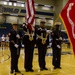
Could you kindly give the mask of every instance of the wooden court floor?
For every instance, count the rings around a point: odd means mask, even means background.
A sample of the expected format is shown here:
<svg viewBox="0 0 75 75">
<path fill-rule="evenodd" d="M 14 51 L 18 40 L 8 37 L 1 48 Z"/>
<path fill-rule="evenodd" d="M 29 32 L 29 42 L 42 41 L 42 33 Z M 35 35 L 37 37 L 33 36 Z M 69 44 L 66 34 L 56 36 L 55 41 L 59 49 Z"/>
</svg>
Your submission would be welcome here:
<svg viewBox="0 0 75 75">
<path fill-rule="evenodd" d="M 52 64 L 52 50 L 50 47 L 47 51 L 46 60 L 46 67 L 49 69 L 47 71 L 43 70 L 45 71 L 41 71 L 39 70 L 38 59 L 38 52 L 36 47 L 34 51 L 33 66 L 34 72 L 25 72 L 24 65 L 24 49 L 21 49 L 21 52 L 19 60 L 19 70 L 24 74 L 22 75 L 75 75 L 75 60 L 72 50 L 72 48 L 67 48 L 66 46 L 62 48 L 61 63 L 61 65 L 62 69 L 55 69 L 54 71 Z M 2 56 L 2 51 L 0 46 L 0 75 L 14 75 L 16 74 L 10 74 L 10 58 L 11 60 L 10 55 L 9 48 L 8 47 L 4 49 L 4 53 Z M 17 73 L 16 75 L 21 75 L 23 74 L 19 74 Z"/>
</svg>

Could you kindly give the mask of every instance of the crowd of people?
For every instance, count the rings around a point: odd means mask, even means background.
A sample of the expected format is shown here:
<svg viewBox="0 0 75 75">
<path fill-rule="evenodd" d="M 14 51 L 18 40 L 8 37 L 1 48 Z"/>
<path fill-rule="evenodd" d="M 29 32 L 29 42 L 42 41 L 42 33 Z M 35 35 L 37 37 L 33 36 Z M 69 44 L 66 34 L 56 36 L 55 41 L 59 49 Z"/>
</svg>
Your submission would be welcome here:
<svg viewBox="0 0 75 75">
<path fill-rule="evenodd" d="M 26 23 L 23 24 L 23 30 L 24 34 L 22 34 L 22 33 L 18 28 L 18 24 L 14 24 L 13 23 L 12 28 L 11 30 L 7 36 L 6 38 L 4 35 L 4 33 L 1 38 L 2 39 L 1 44 L 3 47 L 4 45 L 5 40 L 7 44 L 9 41 L 9 45 L 11 57 L 11 69 L 10 73 L 14 73 L 14 71 L 20 73 L 20 70 L 18 68 L 18 62 L 20 54 L 21 48 L 21 40 L 24 45 L 24 54 L 25 52 L 24 56 L 25 54 L 24 59 L 24 68 L 26 71 L 27 72 L 34 72 L 33 67 L 33 59 L 34 47 L 36 43 L 38 50 L 38 60 L 39 66 L 41 71 L 46 70 L 48 70 L 47 66 L 46 68 L 46 63 L 45 58 L 47 50 L 47 46 L 49 45 L 49 37 L 50 39 L 49 34 L 51 33 L 52 40 L 52 44 L 53 58 L 52 57 L 53 61 L 52 63 L 54 67 L 54 69 L 60 68 L 58 69 L 61 69 L 61 63 L 60 65 L 61 61 L 61 48 L 62 36 L 61 32 L 59 28 L 60 28 L 60 25 L 58 24 L 55 25 L 55 29 L 51 32 L 52 31 L 47 31 L 46 26 L 45 28 L 45 23 L 46 23 L 45 19 L 42 19 L 40 22 L 40 26 L 39 28 L 35 28 L 35 31 L 31 31 Z"/>
</svg>

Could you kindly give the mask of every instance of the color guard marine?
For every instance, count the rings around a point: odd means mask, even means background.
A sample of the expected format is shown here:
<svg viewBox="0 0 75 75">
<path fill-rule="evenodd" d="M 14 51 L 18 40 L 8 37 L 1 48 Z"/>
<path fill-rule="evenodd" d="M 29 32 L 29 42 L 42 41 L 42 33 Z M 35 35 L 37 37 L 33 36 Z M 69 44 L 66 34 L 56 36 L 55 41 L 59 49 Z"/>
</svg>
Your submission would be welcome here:
<svg viewBox="0 0 75 75">
<path fill-rule="evenodd" d="M 60 28 L 59 30 L 60 26 L 60 23 L 58 21 L 55 25 L 55 29 L 53 30 L 51 34 L 52 40 L 52 47 L 53 55 L 53 59 L 52 63 L 54 67 L 54 69 L 58 68 L 61 69 L 61 64 L 60 66 L 61 60 L 61 44 L 63 36 L 62 36 Z"/>
<path fill-rule="evenodd" d="M 38 58 L 40 70 L 48 70 L 46 67 L 45 57 L 47 49 L 47 45 L 49 45 L 49 35 L 48 37 L 49 33 L 48 35 L 47 30 L 45 27 L 45 19 L 42 19 L 40 23 L 40 28 L 37 29 L 36 33 L 37 37 L 37 41 L 38 53 Z"/>
<path fill-rule="evenodd" d="M 20 54 L 21 45 L 22 33 L 21 33 L 19 29 L 18 31 L 18 24 L 15 23 L 11 26 L 13 27 L 9 33 L 9 42 L 10 40 L 9 45 L 11 56 L 11 73 L 15 72 L 13 71 L 20 73 L 19 69 L 18 68 L 18 61 Z"/>
<path fill-rule="evenodd" d="M 23 40 L 24 47 L 25 51 L 24 49 L 25 53 L 24 66 L 24 67 L 27 73 L 28 72 L 33 72 L 35 70 L 32 69 L 33 65 L 32 66 L 33 59 L 33 55 L 35 42 L 35 40 L 34 36 L 35 38 L 34 31 L 31 31 L 28 26 L 28 25 L 24 23 L 23 26 L 24 33 Z"/>
</svg>

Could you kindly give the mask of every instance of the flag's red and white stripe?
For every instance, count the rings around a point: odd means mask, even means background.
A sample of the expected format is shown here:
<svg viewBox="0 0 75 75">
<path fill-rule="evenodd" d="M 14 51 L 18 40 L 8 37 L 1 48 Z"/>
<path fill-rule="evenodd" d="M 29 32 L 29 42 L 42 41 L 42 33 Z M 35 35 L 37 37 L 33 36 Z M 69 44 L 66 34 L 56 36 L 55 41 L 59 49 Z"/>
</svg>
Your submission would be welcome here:
<svg viewBox="0 0 75 75">
<path fill-rule="evenodd" d="M 29 27 L 31 31 L 34 30 L 35 26 L 35 9 L 34 4 L 34 0 L 27 0 L 26 5 L 26 19 L 28 24 L 28 28 Z"/>
</svg>

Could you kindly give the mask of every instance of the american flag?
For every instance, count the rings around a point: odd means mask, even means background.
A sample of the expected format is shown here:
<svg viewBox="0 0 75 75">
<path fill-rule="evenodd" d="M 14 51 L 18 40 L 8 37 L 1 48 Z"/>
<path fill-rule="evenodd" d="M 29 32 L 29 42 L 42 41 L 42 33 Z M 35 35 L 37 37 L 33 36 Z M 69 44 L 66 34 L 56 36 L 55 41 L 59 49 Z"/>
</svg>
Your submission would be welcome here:
<svg viewBox="0 0 75 75">
<path fill-rule="evenodd" d="M 28 26 L 29 27 L 31 31 L 35 30 L 35 9 L 34 4 L 34 0 L 27 0 L 26 5 L 26 19 Z"/>
</svg>

